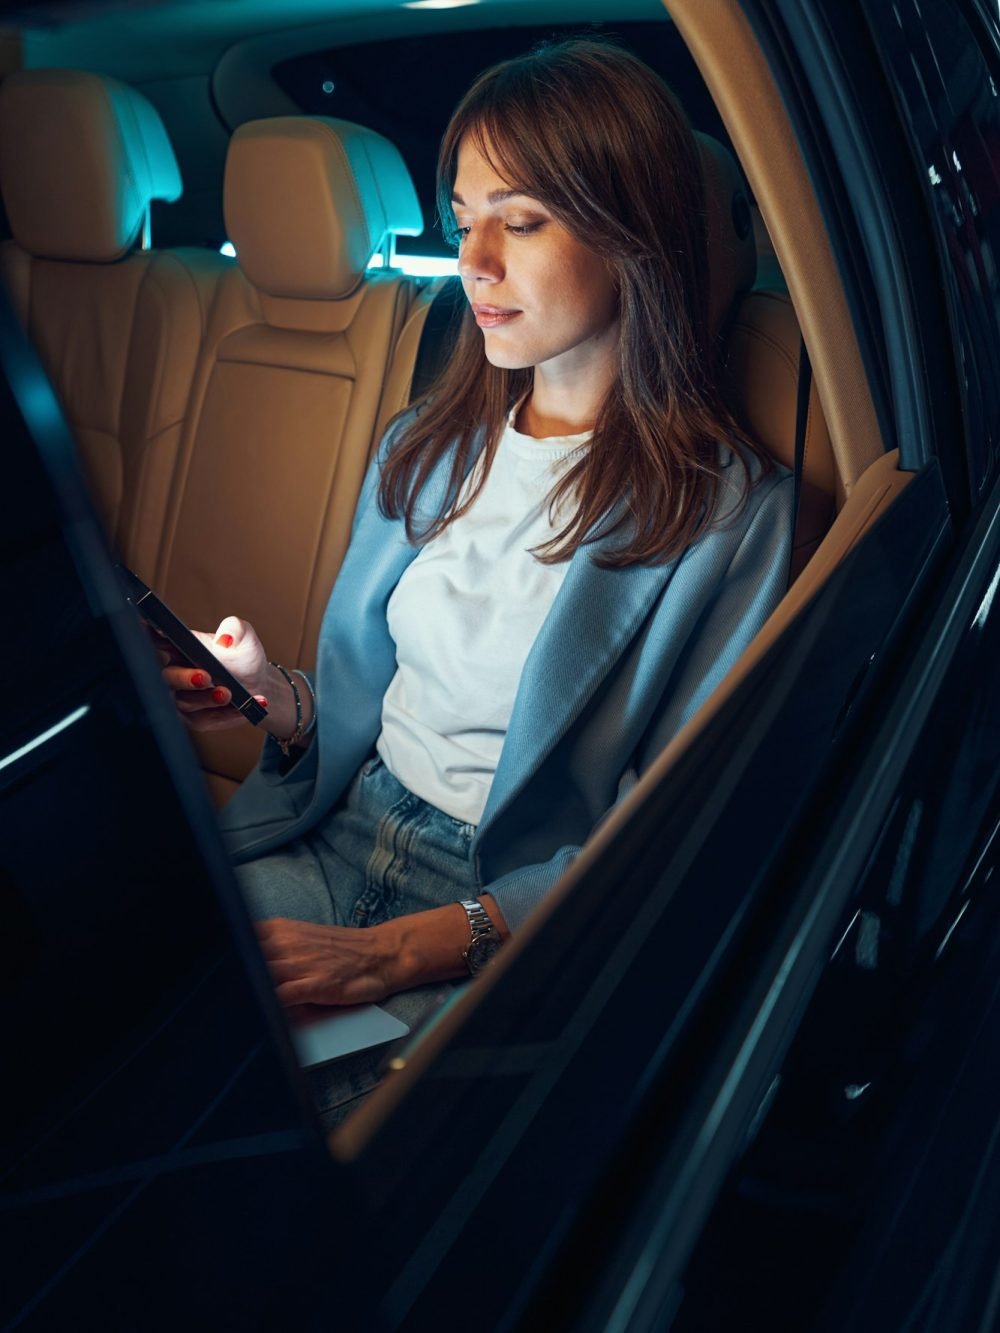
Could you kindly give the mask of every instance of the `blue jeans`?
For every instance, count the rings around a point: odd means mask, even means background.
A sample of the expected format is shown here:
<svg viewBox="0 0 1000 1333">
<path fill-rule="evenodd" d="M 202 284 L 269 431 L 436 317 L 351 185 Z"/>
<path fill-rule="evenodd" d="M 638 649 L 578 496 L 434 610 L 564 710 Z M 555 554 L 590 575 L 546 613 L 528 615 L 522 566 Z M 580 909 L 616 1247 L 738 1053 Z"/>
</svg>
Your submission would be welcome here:
<svg viewBox="0 0 1000 1333">
<path fill-rule="evenodd" d="M 470 849 L 475 827 L 453 818 L 410 793 L 375 756 L 362 765 L 339 804 L 316 828 L 278 851 L 236 867 L 236 875 L 253 919 L 281 917 L 331 925 L 363 927 L 478 895 L 480 888 L 477 867 Z M 340 1121 L 378 1082 L 386 1063 L 407 1039 L 367 1051 L 307 1071 L 321 1119 L 327 1129 Z M 381 1001 L 383 1008 L 410 1026 L 412 1032 L 454 994 L 455 985 L 446 983 L 418 987 Z"/>
</svg>

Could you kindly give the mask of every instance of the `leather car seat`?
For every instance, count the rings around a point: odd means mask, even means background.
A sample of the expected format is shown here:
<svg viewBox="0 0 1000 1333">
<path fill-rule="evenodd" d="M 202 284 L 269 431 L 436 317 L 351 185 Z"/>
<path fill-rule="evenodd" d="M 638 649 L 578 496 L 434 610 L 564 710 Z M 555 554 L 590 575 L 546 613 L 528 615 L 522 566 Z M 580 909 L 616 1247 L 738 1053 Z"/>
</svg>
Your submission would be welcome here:
<svg viewBox="0 0 1000 1333">
<path fill-rule="evenodd" d="M 794 470 L 796 445 L 796 413 L 801 345 L 800 327 L 786 292 L 752 290 L 757 272 L 757 247 L 743 179 L 730 152 L 710 136 L 698 134 L 705 178 L 710 280 L 710 325 L 718 330 L 729 400 L 744 429 L 779 463 Z M 811 384 L 806 421 L 797 525 L 793 544 L 792 579 L 799 573 L 832 521 L 838 490 L 831 441 L 814 383 Z"/>
<path fill-rule="evenodd" d="M 205 318 L 218 265 L 208 251 L 157 252 L 146 249 L 150 201 L 178 199 L 182 186 L 175 155 L 157 112 L 141 94 L 113 79 L 75 70 L 33 70 L 11 73 L 0 86 L 0 181 L 13 239 L 0 243 L 0 277 L 48 372 L 77 441 L 94 497 L 112 540 L 141 573 L 149 574 Z M 141 499 L 147 526 L 141 533 L 136 528 L 136 502 Z"/>
<path fill-rule="evenodd" d="M 154 580 L 163 597 L 189 624 L 212 631 L 225 614 L 240 615 L 254 623 L 273 660 L 306 668 L 313 666 L 322 612 L 348 543 L 356 500 L 372 452 L 389 357 L 418 287 L 415 281 L 394 270 L 368 270 L 369 258 L 395 234 L 418 234 L 424 225 L 413 183 L 398 151 L 385 138 L 349 122 L 313 117 L 283 117 L 246 123 L 234 132 L 227 159 L 223 199 L 227 230 L 238 254 L 218 287 L 198 364 Z M 261 737 L 248 727 L 197 739 L 216 800 L 226 798 L 257 759 Z"/>
</svg>

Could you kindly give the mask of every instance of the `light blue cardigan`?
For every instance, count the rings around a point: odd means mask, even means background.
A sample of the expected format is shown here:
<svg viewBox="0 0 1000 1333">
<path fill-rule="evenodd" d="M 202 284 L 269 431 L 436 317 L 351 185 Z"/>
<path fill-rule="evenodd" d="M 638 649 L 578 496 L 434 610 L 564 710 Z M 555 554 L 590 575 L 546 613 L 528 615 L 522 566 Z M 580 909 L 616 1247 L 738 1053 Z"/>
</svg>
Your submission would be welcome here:
<svg viewBox="0 0 1000 1333">
<path fill-rule="evenodd" d="M 489 798 L 472 844 L 483 889 L 494 896 L 511 928 L 517 927 L 565 869 L 594 828 L 725 675 L 780 600 L 786 585 L 791 536 L 793 483 L 789 472 L 780 468 L 755 486 L 744 509 L 732 520 L 746 474 L 727 447 L 719 446 L 723 468 L 717 524 L 679 558 L 665 565 L 601 570 L 591 557 L 622 537 L 604 538 L 579 549 L 525 663 Z M 282 776 L 278 748 L 269 740 L 261 762 L 221 814 L 224 833 L 237 861 L 255 859 L 311 829 L 331 810 L 362 763 L 372 754 L 380 730 L 382 699 L 396 670 L 395 647 L 386 623 L 386 604 L 404 570 L 420 549 L 407 542 L 403 520 L 385 520 L 377 509 L 378 462 L 370 467 L 357 507 L 351 542 L 323 618 L 315 680 L 319 707 L 316 739 L 301 760 Z M 437 512 L 447 473 L 446 459 L 421 494 L 420 513 Z"/>
</svg>

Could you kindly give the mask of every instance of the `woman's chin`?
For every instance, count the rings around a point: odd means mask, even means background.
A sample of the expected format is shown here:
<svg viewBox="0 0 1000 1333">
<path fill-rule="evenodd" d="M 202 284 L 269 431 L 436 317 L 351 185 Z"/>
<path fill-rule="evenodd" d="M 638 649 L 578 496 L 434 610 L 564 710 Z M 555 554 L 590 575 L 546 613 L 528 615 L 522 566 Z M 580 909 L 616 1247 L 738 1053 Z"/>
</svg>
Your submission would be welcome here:
<svg viewBox="0 0 1000 1333">
<path fill-rule="evenodd" d="M 487 361 L 496 368 L 508 370 L 517 370 L 531 368 L 535 363 L 523 354 L 519 355 L 516 350 L 508 348 L 490 347 L 488 338 L 484 344 L 484 350 Z"/>
</svg>

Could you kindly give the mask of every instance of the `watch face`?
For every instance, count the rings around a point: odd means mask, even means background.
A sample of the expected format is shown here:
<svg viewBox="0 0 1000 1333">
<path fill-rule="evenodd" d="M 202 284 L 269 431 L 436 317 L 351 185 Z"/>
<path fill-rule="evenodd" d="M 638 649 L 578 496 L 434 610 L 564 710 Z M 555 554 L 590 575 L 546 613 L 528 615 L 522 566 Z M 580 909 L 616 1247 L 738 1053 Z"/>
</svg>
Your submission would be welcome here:
<svg viewBox="0 0 1000 1333">
<path fill-rule="evenodd" d="M 479 972 L 499 950 L 501 942 L 499 938 L 488 936 L 472 943 L 467 952 L 466 957 L 470 971 L 474 974 Z"/>
</svg>

